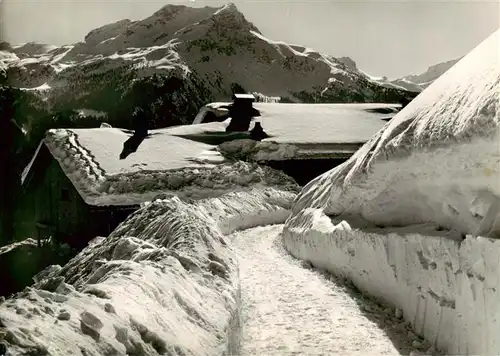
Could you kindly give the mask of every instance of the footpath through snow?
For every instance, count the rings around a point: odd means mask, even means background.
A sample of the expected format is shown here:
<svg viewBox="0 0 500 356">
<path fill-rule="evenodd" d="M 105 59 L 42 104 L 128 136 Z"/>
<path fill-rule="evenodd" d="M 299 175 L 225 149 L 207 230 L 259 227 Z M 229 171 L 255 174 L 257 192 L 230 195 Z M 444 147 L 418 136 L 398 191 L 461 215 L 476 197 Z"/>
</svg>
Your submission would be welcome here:
<svg viewBox="0 0 500 356">
<path fill-rule="evenodd" d="M 353 296 L 353 292 L 315 271 L 305 267 L 286 252 L 282 246 L 280 235 L 283 225 L 270 225 L 237 232 L 230 236 L 239 261 L 240 270 L 242 308 L 242 324 L 241 355 L 393 355 L 408 354 L 411 350 L 412 333 L 407 331 L 405 323 L 373 303 Z"/>
</svg>

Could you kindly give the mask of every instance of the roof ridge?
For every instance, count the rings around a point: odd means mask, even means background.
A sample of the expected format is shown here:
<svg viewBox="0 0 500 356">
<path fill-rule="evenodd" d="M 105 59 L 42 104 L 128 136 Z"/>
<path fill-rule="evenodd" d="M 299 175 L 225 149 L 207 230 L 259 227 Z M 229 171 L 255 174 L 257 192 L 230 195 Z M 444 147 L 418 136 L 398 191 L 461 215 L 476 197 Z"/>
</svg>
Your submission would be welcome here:
<svg viewBox="0 0 500 356">
<path fill-rule="evenodd" d="M 73 183 L 77 187 L 84 190 L 100 194 L 106 181 L 107 175 L 105 171 L 96 160 L 92 154 L 79 143 L 77 134 L 68 129 L 55 129 L 48 131 L 45 141 L 48 148 L 52 151 L 53 155 L 60 164 L 62 168 Z M 94 182 L 98 184 L 80 184 L 82 179 L 90 183 Z M 67 163 L 68 157 L 73 163 Z M 63 155 L 59 155 L 57 151 L 63 152 Z"/>
<path fill-rule="evenodd" d="M 81 145 L 78 138 L 78 134 L 70 130 L 67 130 L 70 132 L 70 136 L 72 136 L 75 143 L 75 147 L 81 151 L 89 158 L 89 162 L 94 164 L 96 168 L 96 169 L 100 171 L 100 176 L 105 177 L 107 174 L 105 170 L 101 167 L 100 163 L 96 160 L 95 156 L 91 153 L 92 152 Z"/>
</svg>

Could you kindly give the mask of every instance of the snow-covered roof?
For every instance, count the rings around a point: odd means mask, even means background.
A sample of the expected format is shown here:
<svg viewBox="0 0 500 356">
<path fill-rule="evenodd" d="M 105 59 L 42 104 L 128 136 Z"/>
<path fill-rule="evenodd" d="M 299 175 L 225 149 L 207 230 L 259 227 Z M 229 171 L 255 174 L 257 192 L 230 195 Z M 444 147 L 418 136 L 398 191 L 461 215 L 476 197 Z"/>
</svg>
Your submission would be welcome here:
<svg viewBox="0 0 500 356">
<path fill-rule="evenodd" d="M 293 104 L 271 103 L 254 103 L 253 107 L 260 111 L 261 115 L 253 120 L 260 122 L 265 132 L 271 136 L 268 140 L 284 143 L 330 144 L 335 143 L 364 143 L 385 125 L 383 118 L 394 116 L 400 106 L 396 104 Z M 224 132 L 230 121 L 174 127 L 167 129 L 170 134 L 182 136 L 187 135 L 195 135 L 205 133 Z M 203 112 L 213 111 L 219 106 L 228 105 L 228 103 L 213 103 L 201 108 Z M 378 109 L 387 109 L 388 113 L 379 112 Z"/>
<path fill-rule="evenodd" d="M 213 146 L 169 135 L 165 129 L 153 130 L 149 131 L 150 135 L 139 145 L 136 151 L 120 161 L 119 156 L 122 151 L 124 142 L 132 135 L 123 129 L 104 127 L 93 129 L 64 129 L 50 130 L 39 147 L 35 156 L 23 173 L 22 179 L 24 183 L 43 144 L 46 146 L 87 204 L 97 206 L 138 205 L 153 198 L 161 193 L 165 193 L 194 198 L 201 198 L 219 195 L 229 191 L 244 189 L 254 184 L 272 185 L 274 181 L 287 181 L 281 173 L 244 162 L 229 163 L 217 152 Z"/>
<path fill-rule="evenodd" d="M 136 152 L 122 160 L 118 159 L 124 143 L 131 135 L 125 131 L 115 128 L 98 128 L 96 129 L 66 129 L 50 130 L 47 134 L 44 142 L 63 170 L 87 203 L 91 205 L 129 205 L 138 204 L 146 200 L 143 195 L 147 193 L 158 194 L 153 192 L 161 189 L 161 182 L 151 182 L 152 175 L 161 172 L 212 167 L 214 163 L 220 163 L 224 160 L 215 152 L 210 152 L 212 146 L 171 136 L 160 130 L 150 131 L 150 135 L 139 146 Z M 24 181 L 41 147 L 39 147 L 33 159 L 23 173 L 22 179 Z"/>
<path fill-rule="evenodd" d="M 193 164 L 192 159 L 199 158 L 202 153 L 213 148 L 208 145 L 174 137 L 164 133 L 163 130 L 151 130 L 149 135 L 139 146 L 136 152 L 121 161 L 119 155 L 123 148 L 123 143 L 130 137 L 130 133 L 116 128 L 98 128 L 96 129 L 76 129 L 68 130 L 68 140 L 76 151 L 80 151 L 82 159 L 96 162 L 100 169 L 109 175 L 133 173 L 143 171 L 156 171 L 183 168 Z M 49 134 L 54 137 L 58 136 L 58 132 Z"/>
</svg>

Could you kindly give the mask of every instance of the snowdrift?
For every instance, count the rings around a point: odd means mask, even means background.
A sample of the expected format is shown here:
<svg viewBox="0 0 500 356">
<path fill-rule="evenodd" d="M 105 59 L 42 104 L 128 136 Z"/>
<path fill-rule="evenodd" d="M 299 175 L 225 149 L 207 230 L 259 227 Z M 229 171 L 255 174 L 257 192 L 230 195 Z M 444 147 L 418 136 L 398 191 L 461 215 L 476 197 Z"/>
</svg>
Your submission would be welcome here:
<svg viewBox="0 0 500 356">
<path fill-rule="evenodd" d="M 406 320 L 412 323 L 416 331 L 440 348 L 452 354 L 496 354 L 500 352 L 500 341 L 496 338 L 500 325 L 500 297 L 498 273 L 500 244 L 491 237 L 500 237 L 500 124 L 499 111 L 500 73 L 499 32 L 497 31 L 430 86 L 397 115 L 347 162 L 310 182 L 299 195 L 284 229 L 284 243 L 293 256 L 311 261 L 315 265 L 351 279 L 359 288 L 403 309 Z"/>
<path fill-rule="evenodd" d="M 64 267 L 51 266 L 36 277 L 36 284 L 4 302 L 0 302 L 0 341 L 6 344 L 11 354 L 64 355 L 76 354 L 93 355 L 215 355 L 234 354 L 238 347 L 238 323 L 239 283 L 236 259 L 224 236 L 238 229 L 283 222 L 289 214 L 295 193 L 272 188 L 262 188 L 244 192 L 234 192 L 220 197 L 187 203 L 176 197 L 155 200 L 139 210 L 123 223 L 107 238 L 96 238 L 91 244 Z"/>
</svg>

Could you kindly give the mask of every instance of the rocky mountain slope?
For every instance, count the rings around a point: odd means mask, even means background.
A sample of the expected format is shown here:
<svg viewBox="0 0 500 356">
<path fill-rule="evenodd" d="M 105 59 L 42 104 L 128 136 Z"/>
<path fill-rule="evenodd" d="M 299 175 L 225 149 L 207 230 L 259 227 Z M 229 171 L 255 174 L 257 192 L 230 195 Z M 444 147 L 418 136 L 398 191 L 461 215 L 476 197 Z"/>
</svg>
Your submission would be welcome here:
<svg viewBox="0 0 500 356">
<path fill-rule="evenodd" d="M 400 88 L 389 88 L 369 79 L 344 59 L 337 59 L 307 48 L 267 39 L 259 31 L 232 3 L 221 8 L 194 8 L 178 5 L 167 5 L 146 19 L 138 21 L 123 20 L 90 31 L 82 42 L 59 47 L 33 43 L 15 46 L 3 42 L 0 48 L 0 66 L 6 74 L 10 85 L 25 89 L 42 98 L 50 111 L 85 108 L 103 111 L 116 118 L 128 117 L 135 106 L 143 106 L 152 111 L 155 126 L 164 126 L 191 121 L 199 107 L 210 101 L 228 99 L 235 88 L 268 96 L 281 97 L 281 101 L 302 102 L 398 102 L 404 96 L 412 95 Z"/>
</svg>

